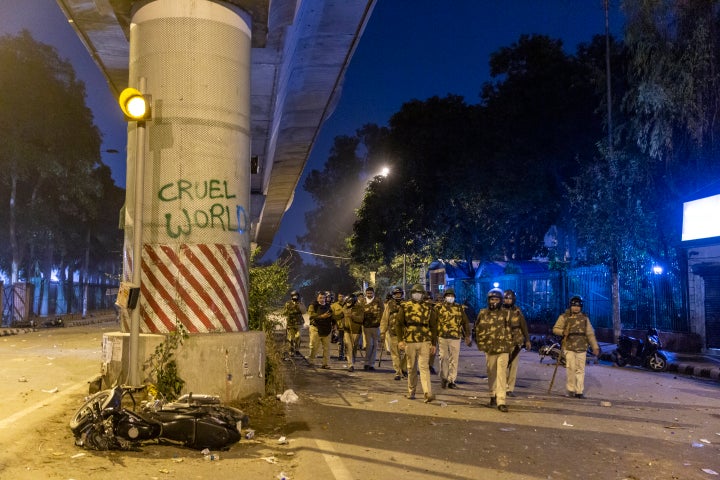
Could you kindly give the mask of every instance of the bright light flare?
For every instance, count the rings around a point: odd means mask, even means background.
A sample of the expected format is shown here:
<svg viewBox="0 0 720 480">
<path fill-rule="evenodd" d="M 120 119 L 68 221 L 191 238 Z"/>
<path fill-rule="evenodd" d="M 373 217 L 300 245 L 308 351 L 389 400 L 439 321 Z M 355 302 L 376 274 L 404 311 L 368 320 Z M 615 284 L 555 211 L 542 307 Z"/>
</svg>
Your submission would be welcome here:
<svg viewBox="0 0 720 480">
<path fill-rule="evenodd" d="M 380 173 L 381 176 L 386 177 L 390 173 L 390 169 L 387 167 L 383 167 Z"/>
<path fill-rule="evenodd" d="M 121 108 L 121 109 L 128 119 L 135 121 L 147 119 L 150 117 L 150 103 L 149 96 L 143 94 L 138 90 L 131 88 L 127 88 L 121 92 L 118 102 Z"/>
</svg>

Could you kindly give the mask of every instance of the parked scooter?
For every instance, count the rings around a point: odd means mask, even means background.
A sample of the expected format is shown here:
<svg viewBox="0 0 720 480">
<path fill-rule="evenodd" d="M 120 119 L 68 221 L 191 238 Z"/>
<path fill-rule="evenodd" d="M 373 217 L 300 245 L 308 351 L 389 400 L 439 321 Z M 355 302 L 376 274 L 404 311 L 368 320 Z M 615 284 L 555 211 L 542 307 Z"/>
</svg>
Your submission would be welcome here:
<svg viewBox="0 0 720 480">
<path fill-rule="evenodd" d="M 663 371 L 667 369 L 667 355 L 661 351 L 662 346 L 656 328 L 650 328 L 646 333 L 644 341 L 637 338 L 625 335 L 620 335 L 616 350 L 612 354 L 613 361 L 619 366 L 631 365 L 640 366 L 656 371 Z"/>
<path fill-rule="evenodd" d="M 110 389 L 99 392 L 90 397 L 71 419 L 70 427 L 75 437 L 75 444 L 91 450 L 126 450 L 135 448 L 147 441 L 172 443 L 195 449 L 225 449 L 240 440 L 242 427 L 248 425 L 248 417 L 241 411 L 232 407 L 222 406 L 218 396 L 186 394 L 170 404 L 159 401 L 146 403 L 136 412 L 137 405 L 133 394 L 147 387 L 116 386 Z M 122 403 L 131 403 L 132 407 L 126 408 Z"/>
</svg>

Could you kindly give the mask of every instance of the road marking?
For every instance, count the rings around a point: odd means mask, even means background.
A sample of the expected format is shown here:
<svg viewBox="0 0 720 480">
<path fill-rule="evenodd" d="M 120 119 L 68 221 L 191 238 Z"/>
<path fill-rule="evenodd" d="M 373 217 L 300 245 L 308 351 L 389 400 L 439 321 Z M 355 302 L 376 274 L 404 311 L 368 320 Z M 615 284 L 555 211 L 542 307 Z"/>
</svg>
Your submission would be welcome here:
<svg viewBox="0 0 720 480">
<path fill-rule="evenodd" d="M 0 420 L 0 429 L 6 428 L 26 416 L 37 410 L 77 392 L 84 388 L 88 388 L 88 383 L 96 379 L 98 375 L 94 375 L 85 381 L 77 384 L 59 392 L 25 409 L 18 412 L 3 420 Z"/>
<path fill-rule="evenodd" d="M 337 454 L 331 443 L 320 439 L 316 439 L 315 442 L 323 453 L 322 454 L 335 479 L 338 480 L 353 480 L 353 477 L 342 461 L 342 460 Z"/>
</svg>

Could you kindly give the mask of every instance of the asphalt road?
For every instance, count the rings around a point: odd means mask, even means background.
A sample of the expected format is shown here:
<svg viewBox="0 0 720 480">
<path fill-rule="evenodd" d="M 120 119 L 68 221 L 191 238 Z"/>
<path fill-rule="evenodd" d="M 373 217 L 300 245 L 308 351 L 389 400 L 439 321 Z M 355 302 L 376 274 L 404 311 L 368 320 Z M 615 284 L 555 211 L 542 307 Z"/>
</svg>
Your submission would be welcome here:
<svg viewBox="0 0 720 480">
<path fill-rule="evenodd" d="M 307 367 L 303 359 L 287 363 L 287 385 L 299 395 L 297 403 L 280 404 L 283 415 L 250 416 L 255 438 L 239 442 L 216 461 L 205 460 L 200 452 L 168 445 L 148 445 L 134 452 L 93 452 L 74 447 L 67 423 L 87 392 L 87 381 L 99 372 L 102 331 L 115 331 L 115 324 L 42 331 L 0 339 L 0 362 L 5 406 L 0 413 L 0 478 L 7 479 L 154 479 L 281 478 L 294 480 L 411 479 L 714 479 L 720 471 L 720 384 L 715 381 L 601 364 L 587 366 L 586 400 L 564 398 L 564 370 L 560 368 L 553 392 L 547 393 L 554 366 L 540 362 L 536 352 L 522 352 L 516 399 L 508 399 L 509 414 L 488 407 L 484 357 L 474 346 L 462 348 L 459 390 L 441 390 L 438 376 L 432 376 L 436 401 L 431 404 L 405 399 L 406 383 L 394 380 L 386 357 L 380 370 L 348 372 L 334 359 L 329 370 Z"/>
</svg>

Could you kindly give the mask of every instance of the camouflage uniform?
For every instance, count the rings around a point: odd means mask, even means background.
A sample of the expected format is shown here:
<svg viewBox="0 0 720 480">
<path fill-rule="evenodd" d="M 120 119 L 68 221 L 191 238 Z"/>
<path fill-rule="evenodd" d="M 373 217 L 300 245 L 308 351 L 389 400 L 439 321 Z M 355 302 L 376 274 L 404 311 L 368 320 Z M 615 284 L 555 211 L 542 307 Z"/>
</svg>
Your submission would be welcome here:
<svg viewBox="0 0 720 480">
<path fill-rule="evenodd" d="M 389 347 L 393 368 L 395 372 L 395 379 L 398 380 L 407 374 L 407 364 L 405 352 L 398 349 L 398 339 L 396 331 L 396 324 L 397 316 L 403 300 L 393 298 L 386 303 L 380 327 L 381 343 L 381 349 L 383 346 L 383 338 Z"/>
<path fill-rule="evenodd" d="M 404 348 L 407 356 L 408 373 L 408 398 L 414 399 L 417 385 L 417 371 L 420 370 L 420 379 L 426 403 L 434 400 L 431 384 L 429 366 L 429 353 L 434 352 L 438 336 L 437 318 L 436 313 L 432 307 L 420 299 L 414 299 L 401 303 L 396 320 L 396 334 L 399 340 L 399 348 Z M 423 291 L 421 285 L 415 285 L 412 290 L 413 297 Z"/>
<path fill-rule="evenodd" d="M 365 361 L 364 370 L 375 370 L 374 365 L 378 351 L 380 341 L 380 324 L 384 308 L 383 302 L 374 295 L 374 290 L 371 286 L 367 288 L 365 297 L 359 299 L 358 303 L 362 305 L 364 309 L 363 331 L 365 344 Z"/>
<path fill-rule="evenodd" d="M 479 350 L 484 351 L 486 355 L 488 380 L 491 400 L 491 405 L 497 405 L 500 410 L 507 411 L 506 405 L 507 378 L 506 374 L 509 360 L 509 353 L 513 347 L 509 312 L 500 308 L 494 309 L 484 308 L 479 313 L 475 323 L 476 341 Z M 502 298 L 502 292 L 500 292 L 500 301 Z"/>
<path fill-rule="evenodd" d="M 583 397 L 587 348 L 591 346 L 595 354 L 599 354 L 599 346 L 596 339 L 594 330 L 587 315 L 583 311 L 572 312 L 571 307 L 559 316 L 553 328 L 553 334 L 563 336 L 563 349 L 565 353 L 566 365 L 566 388 L 569 396 Z"/>
<path fill-rule="evenodd" d="M 529 340 L 529 334 L 527 324 L 524 316 L 520 308 L 515 305 L 508 307 L 503 306 L 510 313 L 510 323 L 513 345 L 513 349 L 510 354 L 507 381 L 507 391 L 510 396 L 514 396 L 514 390 L 516 382 L 519 362 L 519 353 L 523 345 L 529 351 L 531 347 Z"/>
<path fill-rule="evenodd" d="M 306 313 L 306 307 L 299 300 L 295 302 L 291 300 L 284 305 L 283 312 L 286 319 L 286 338 L 288 343 L 288 347 L 290 355 L 295 354 L 299 354 L 301 339 L 300 330 L 304 324 L 303 314 Z"/>
<path fill-rule="evenodd" d="M 459 358 L 461 338 L 464 338 L 466 342 L 470 339 L 470 333 L 469 320 L 462 306 L 454 303 L 442 302 L 436 306 L 436 310 L 438 319 L 438 333 L 439 337 L 438 341 L 440 364 L 440 372 L 442 389 L 448 386 L 455 389 L 455 383 L 457 376 L 457 369 Z M 454 297 L 454 292 L 451 288 L 447 290 L 444 296 L 446 298 L 451 296 Z"/>
</svg>

